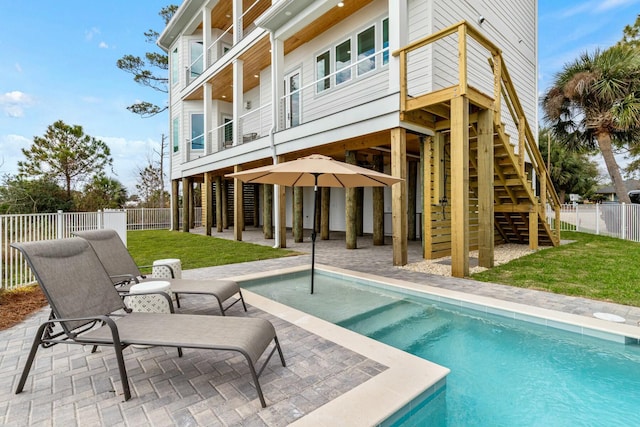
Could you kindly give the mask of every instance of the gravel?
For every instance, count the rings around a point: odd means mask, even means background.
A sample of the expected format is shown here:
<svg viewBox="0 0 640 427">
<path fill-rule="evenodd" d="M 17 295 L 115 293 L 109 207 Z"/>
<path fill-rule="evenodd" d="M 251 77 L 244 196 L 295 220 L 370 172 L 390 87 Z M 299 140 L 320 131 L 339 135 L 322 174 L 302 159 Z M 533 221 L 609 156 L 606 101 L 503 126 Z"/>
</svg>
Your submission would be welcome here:
<svg viewBox="0 0 640 427">
<path fill-rule="evenodd" d="M 424 260 L 420 262 L 408 264 L 400 268 L 408 269 L 412 271 L 428 273 L 451 277 L 451 256 L 428 260 Z M 505 244 L 494 247 L 494 266 L 496 266 L 507 263 L 512 260 L 536 252 L 536 250 L 530 249 L 528 245 L 514 244 Z M 469 251 L 470 263 L 469 275 L 487 270 L 487 268 L 478 266 L 478 251 Z M 547 249 L 544 246 L 537 250 Z"/>
</svg>

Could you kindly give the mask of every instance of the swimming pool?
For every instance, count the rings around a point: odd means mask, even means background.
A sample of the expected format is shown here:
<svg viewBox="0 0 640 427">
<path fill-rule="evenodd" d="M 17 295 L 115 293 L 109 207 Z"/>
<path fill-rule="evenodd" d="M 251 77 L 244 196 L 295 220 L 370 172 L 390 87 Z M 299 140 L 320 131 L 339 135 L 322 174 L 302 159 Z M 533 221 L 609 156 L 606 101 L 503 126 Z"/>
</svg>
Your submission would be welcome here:
<svg viewBox="0 0 640 427">
<path fill-rule="evenodd" d="M 446 389 L 431 393 L 424 402 L 413 402 L 408 413 L 401 412 L 387 421 L 389 425 L 446 425 L 629 425 L 637 423 L 635 412 L 640 402 L 640 349 L 635 340 L 525 315 L 517 316 L 531 321 L 525 322 L 505 310 L 493 310 L 453 300 L 448 301 L 410 290 L 399 291 L 376 282 L 368 282 L 331 273 L 321 273 L 316 276 L 316 294 L 309 295 L 308 271 L 296 274 L 241 283 L 243 288 L 337 324 L 450 368 Z M 619 342 L 604 340 L 596 337 L 606 337 Z M 580 330 L 578 335 L 570 330 Z"/>
</svg>

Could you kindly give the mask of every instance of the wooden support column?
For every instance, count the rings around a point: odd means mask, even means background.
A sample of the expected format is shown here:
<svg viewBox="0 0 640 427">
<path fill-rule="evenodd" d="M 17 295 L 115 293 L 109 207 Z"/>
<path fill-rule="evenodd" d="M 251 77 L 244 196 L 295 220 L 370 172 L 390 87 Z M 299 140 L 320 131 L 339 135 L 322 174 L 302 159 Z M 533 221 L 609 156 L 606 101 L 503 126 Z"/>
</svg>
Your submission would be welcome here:
<svg viewBox="0 0 640 427">
<path fill-rule="evenodd" d="M 538 226 L 538 205 L 539 204 L 535 203 L 531 205 L 529 213 L 529 248 L 533 250 L 537 250 L 539 245 Z"/>
<path fill-rule="evenodd" d="M 183 177 L 182 180 L 182 192 L 183 196 L 182 215 L 182 232 L 189 232 L 189 209 L 190 201 L 189 201 L 191 194 L 191 186 L 189 178 Z"/>
<path fill-rule="evenodd" d="M 469 128 L 468 99 L 465 95 L 452 98 L 451 105 L 451 197 L 450 203 L 451 209 L 451 229 L 452 277 L 464 277 L 469 275 Z"/>
<path fill-rule="evenodd" d="M 179 180 L 175 179 L 172 182 L 171 205 L 172 219 L 172 231 L 179 231 L 180 228 L 179 223 L 179 217 L 180 213 L 179 206 Z"/>
<path fill-rule="evenodd" d="M 204 218 L 205 226 L 205 234 L 211 237 L 211 232 L 213 224 L 213 206 L 212 177 L 212 173 L 207 171 L 204 175 L 204 183 L 205 189 L 204 193 L 203 208 L 206 213 L 206 217 Z"/>
<path fill-rule="evenodd" d="M 286 187 L 282 185 L 277 186 L 278 190 L 277 198 L 279 196 L 279 210 L 278 215 L 280 215 L 280 239 L 281 241 L 280 248 L 286 248 Z M 276 197 L 276 195 L 273 196 Z"/>
<path fill-rule="evenodd" d="M 323 240 L 329 240 L 330 236 L 330 197 L 331 191 L 330 187 L 321 187 L 321 213 L 320 238 Z"/>
<path fill-rule="evenodd" d="M 407 217 L 408 240 L 415 241 L 417 229 L 416 217 L 417 189 L 417 182 L 418 162 L 414 161 L 409 161 L 408 164 L 407 189 L 407 198 L 408 202 L 407 211 Z"/>
<path fill-rule="evenodd" d="M 234 238 L 238 241 L 242 241 L 242 232 L 244 228 L 244 199 L 243 184 L 240 180 L 236 179 L 234 181 Z M 234 168 L 234 173 L 242 172 L 242 166 L 236 165 Z"/>
<path fill-rule="evenodd" d="M 193 229 L 195 226 L 195 211 L 196 191 L 196 187 L 194 187 L 194 183 L 193 179 L 190 179 L 189 192 L 189 229 Z"/>
<path fill-rule="evenodd" d="M 280 248 L 286 248 L 286 187 L 281 185 L 280 185 L 274 188 L 274 193 L 276 188 L 278 189 L 277 194 L 274 194 L 274 196 L 279 198 L 279 212 L 275 214 L 279 215 L 280 241 Z M 278 163 L 282 163 L 286 161 L 285 156 L 278 156 Z"/>
<path fill-rule="evenodd" d="M 293 204 L 292 231 L 294 242 L 299 243 L 303 241 L 303 187 L 293 187 Z"/>
<path fill-rule="evenodd" d="M 495 237 L 494 212 L 494 154 L 493 121 L 493 110 L 483 110 L 478 113 L 478 121 L 477 125 L 478 131 L 478 154 L 477 158 L 478 176 L 478 243 L 479 251 L 478 264 L 480 267 L 491 268 L 494 266 L 494 241 Z"/>
<path fill-rule="evenodd" d="M 274 186 L 271 184 L 263 184 L 263 233 L 265 239 L 274 239 L 273 232 L 273 192 Z"/>
<path fill-rule="evenodd" d="M 384 187 L 372 187 L 372 203 L 373 215 L 372 219 L 373 225 L 373 246 L 379 246 L 384 245 Z M 374 155 L 373 157 L 374 171 L 383 172 L 384 164 L 382 155 Z"/>
<path fill-rule="evenodd" d="M 406 162 L 406 130 L 403 128 L 395 128 L 390 130 L 391 148 L 391 175 L 404 180 L 392 186 L 392 222 L 393 244 L 393 265 L 399 266 L 406 265 L 408 261 L 407 220 L 407 192 L 406 173 L 407 169 Z"/>
<path fill-rule="evenodd" d="M 356 232 L 357 236 L 363 236 L 364 232 L 364 187 L 357 187 L 356 190 Z"/>
<path fill-rule="evenodd" d="M 431 234 L 431 230 L 427 228 L 431 222 L 431 205 L 428 200 L 431 200 L 431 160 L 429 146 L 430 148 L 431 137 L 420 136 L 420 175 L 419 179 L 422 184 L 422 222 L 421 226 L 422 230 L 422 235 L 420 236 L 422 240 L 422 256 L 424 259 L 426 244 L 427 234 Z"/>
<path fill-rule="evenodd" d="M 357 206 L 356 188 L 345 188 L 345 231 L 346 249 L 357 249 L 357 229 L 356 224 Z M 356 151 L 346 151 L 345 156 L 345 162 L 351 164 L 356 164 Z"/>
<path fill-rule="evenodd" d="M 223 179 L 221 187 L 221 195 L 222 199 L 221 201 L 222 221 L 221 221 L 223 229 L 228 229 L 229 226 L 228 221 L 228 209 L 227 205 L 228 195 L 228 184 L 227 180 Z"/>
</svg>

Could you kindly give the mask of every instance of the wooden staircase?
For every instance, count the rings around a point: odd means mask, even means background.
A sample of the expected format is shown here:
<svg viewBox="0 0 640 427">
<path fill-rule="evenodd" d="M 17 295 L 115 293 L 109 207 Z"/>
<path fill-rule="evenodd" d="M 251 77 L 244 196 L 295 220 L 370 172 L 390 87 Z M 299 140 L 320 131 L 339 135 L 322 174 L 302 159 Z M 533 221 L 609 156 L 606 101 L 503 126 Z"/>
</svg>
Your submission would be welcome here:
<svg viewBox="0 0 640 427">
<path fill-rule="evenodd" d="M 560 203 L 532 133 L 499 49 L 468 23 L 463 21 L 408 45 L 393 53 L 400 58 L 401 90 L 401 119 L 432 129 L 435 135 L 429 145 L 432 172 L 442 162 L 445 173 L 468 175 L 468 192 L 465 177 L 458 178 L 456 192 L 452 191 L 448 184 L 431 183 L 432 191 L 427 191 L 425 232 L 431 230 L 432 236 L 426 236 L 425 258 L 435 258 L 452 253 L 452 275 L 467 275 L 469 261 L 455 260 L 457 248 L 463 246 L 468 259 L 468 249 L 480 248 L 481 266 L 483 257 L 482 251 L 489 251 L 492 259 L 493 243 L 524 243 L 535 249 L 539 246 L 558 245 L 560 240 L 559 221 Z M 409 70 L 408 55 L 444 39 L 454 36 L 458 38 L 447 52 L 458 59 L 459 79 L 456 85 L 421 94 L 409 93 L 407 77 Z M 487 49 L 489 74 L 493 78 L 492 93 L 474 88 L 468 81 L 467 69 L 467 38 Z M 470 210 L 462 223 L 455 223 L 455 215 L 448 215 L 451 220 L 448 230 L 436 213 L 441 208 L 444 218 L 445 208 L 436 188 L 439 184 L 445 200 L 449 199 L 451 212 Z M 468 168 L 454 164 L 467 157 L 459 154 L 460 147 L 468 153 Z M 484 227 L 494 227 L 494 240 L 481 235 Z M 446 163 L 446 151 L 454 152 L 454 143 L 458 150 L 450 165 Z M 467 200 L 451 200 L 451 194 L 468 194 Z M 493 185 L 493 202 L 486 190 L 487 185 Z M 444 162 L 435 152 L 443 149 Z M 481 137 L 484 142 L 482 150 L 478 149 Z M 505 130 L 510 129 L 514 134 L 513 139 Z M 437 173 L 432 173 L 432 180 L 438 180 Z M 467 235 L 460 237 L 461 226 Z M 488 78 L 481 84 L 487 88 Z M 478 227 L 468 225 L 475 220 Z M 554 213 L 549 222 L 547 213 Z M 450 236 L 449 246 L 443 245 Z M 427 209 L 430 202 L 433 215 Z M 493 183 L 490 175 L 493 168 Z M 489 204 L 491 213 L 486 213 Z"/>
</svg>

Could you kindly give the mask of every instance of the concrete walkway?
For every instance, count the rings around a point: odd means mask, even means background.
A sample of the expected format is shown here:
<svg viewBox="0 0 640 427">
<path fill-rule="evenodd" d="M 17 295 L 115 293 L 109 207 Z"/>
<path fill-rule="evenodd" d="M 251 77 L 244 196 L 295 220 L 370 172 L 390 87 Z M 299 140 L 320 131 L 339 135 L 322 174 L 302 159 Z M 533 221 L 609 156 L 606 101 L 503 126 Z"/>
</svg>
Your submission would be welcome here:
<svg viewBox="0 0 640 427">
<path fill-rule="evenodd" d="M 182 358 L 176 357 L 175 350 L 158 348 L 125 350 L 125 361 L 130 377 L 133 399 L 122 403 L 122 392 L 113 351 L 104 349 L 92 354 L 88 348 L 63 344 L 47 349 L 40 349 L 23 393 L 13 394 L 36 328 L 48 316 L 48 310 L 43 310 L 23 323 L 0 333 L 0 425 L 17 426 L 77 426 L 96 425 L 123 426 L 215 425 L 284 426 L 297 420 L 384 372 L 387 366 L 254 307 L 245 313 L 235 306 L 229 315 L 265 317 L 274 323 L 287 359 L 286 369 L 272 359 L 260 380 L 269 406 L 261 409 L 243 361 L 231 353 L 188 350 Z M 591 317 L 593 312 L 605 312 L 623 316 L 628 324 L 637 325 L 640 320 L 640 308 L 624 306 L 464 279 L 457 279 L 416 272 L 392 266 L 391 241 L 386 246 L 375 247 L 368 236 L 358 238 L 358 250 L 345 250 L 343 233 L 332 233 L 331 241 L 318 240 L 316 246 L 317 263 L 432 286 Z M 308 235 L 303 243 L 296 243 L 287 235 L 288 248 L 305 254 L 283 258 L 183 271 L 186 278 L 215 278 L 237 276 L 302 265 L 310 265 L 311 244 Z M 182 300 L 185 313 L 218 314 L 214 304 L 202 298 L 187 295 Z M 244 241 L 270 245 L 274 242 L 264 240 L 260 230 L 249 229 L 243 233 Z M 421 261 L 421 242 L 409 242 L 409 263 Z M 217 237 L 233 239 L 231 230 L 213 234 Z"/>
</svg>

